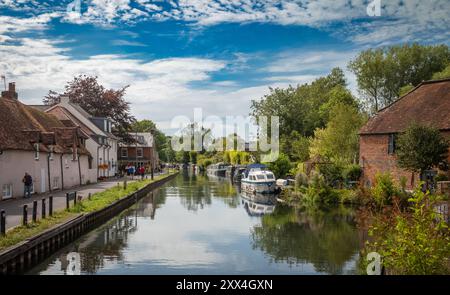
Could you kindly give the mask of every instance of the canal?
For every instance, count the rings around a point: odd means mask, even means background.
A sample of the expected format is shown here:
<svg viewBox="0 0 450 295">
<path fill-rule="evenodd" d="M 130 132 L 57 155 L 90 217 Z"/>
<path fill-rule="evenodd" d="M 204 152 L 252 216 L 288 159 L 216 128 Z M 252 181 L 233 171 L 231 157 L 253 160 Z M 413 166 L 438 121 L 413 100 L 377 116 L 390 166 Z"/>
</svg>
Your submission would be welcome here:
<svg viewBox="0 0 450 295">
<path fill-rule="evenodd" d="M 184 173 L 142 199 L 114 219 L 85 235 L 59 251 L 29 272 L 31 274 L 180 274 L 186 275 L 205 274 L 351 274 L 356 273 L 360 244 L 355 221 L 355 210 L 347 208 L 337 208 L 325 211 L 316 209 L 296 209 L 277 202 L 274 198 L 259 196 L 244 197 L 229 181 Z"/>
</svg>

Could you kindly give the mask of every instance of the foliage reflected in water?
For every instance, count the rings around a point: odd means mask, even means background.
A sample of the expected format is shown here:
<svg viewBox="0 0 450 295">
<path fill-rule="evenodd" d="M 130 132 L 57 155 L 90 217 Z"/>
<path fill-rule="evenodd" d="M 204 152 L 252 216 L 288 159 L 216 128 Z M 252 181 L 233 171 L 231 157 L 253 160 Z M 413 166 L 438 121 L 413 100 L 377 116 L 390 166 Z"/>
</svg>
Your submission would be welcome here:
<svg viewBox="0 0 450 295">
<path fill-rule="evenodd" d="M 205 175 L 199 175 L 192 173 L 183 173 L 183 176 L 176 179 L 175 187 L 178 191 L 173 194 L 176 196 L 183 196 L 180 200 L 181 204 L 189 211 L 194 211 L 202 210 L 206 207 L 211 206 L 213 198 L 218 198 L 231 208 L 237 208 L 239 204 L 238 191 L 237 186 L 232 184 L 228 179 L 220 178 L 210 178 Z M 210 185 L 212 181 L 214 184 Z"/>
<path fill-rule="evenodd" d="M 66 273 L 68 266 L 67 255 L 72 252 L 79 253 L 81 261 L 81 274 L 110 273 L 140 273 L 135 269 L 140 268 L 143 273 L 153 273 L 157 267 L 163 272 L 174 273 L 178 271 L 164 262 L 169 261 L 177 263 L 176 256 L 165 255 L 167 243 L 193 243 L 194 248 L 200 245 L 210 252 L 203 254 L 229 257 L 231 251 L 238 257 L 242 257 L 242 263 L 237 263 L 231 259 L 224 261 L 210 269 L 200 268 L 190 262 L 181 265 L 187 270 L 202 273 L 213 273 L 222 271 L 229 273 L 251 272 L 284 273 L 310 273 L 309 264 L 314 267 L 315 272 L 338 274 L 351 272 L 355 267 L 360 246 L 355 221 L 355 210 L 342 207 L 330 210 L 297 208 L 276 203 L 276 198 L 250 196 L 249 199 L 239 195 L 239 189 L 228 181 L 212 179 L 206 177 L 185 174 L 178 177 L 169 184 L 158 189 L 106 224 L 85 235 L 34 269 L 29 273 Z M 207 225 L 212 216 L 209 207 L 213 210 L 220 210 L 221 218 L 234 221 L 233 226 Z M 142 251 L 160 251 L 162 256 L 138 259 L 129 250 L 137 246 Z M 184 211 L 197 212 L 203 209 L 205 214 L 182 216 L 189 219 L 189 226 L 178 229 L 178 216 Z M 160 230 L 169 232 L 162 241 L 156 236 L 149 235 L 149 227 L 156 231 Z M 273 214 L 264 215 L 251 213 L 258 213 L 257 208 L 270 208 Z M 217 244 L 214 239 L 227 240 L 227 248 Z M 254 204 L 256 212 L 249 212 L 245 205 Z"/>
<path fill-rule="evenodd" d="M 299 209 L 279 204 L 273 214 L 263 216 L 261 223 L 253 228 L 251 233 L 254 249 L 259 249 L 265 252 L 270 258 L 272 262 L 286 262 L 292 266 L 305 263 L 312 263 L 316 271 L 334 274 L 343 274 L 345 265 L 359 250 L 359 243 L 358 234 L 355 229 L 354 210 L 340 207 L 326 211 L 315 209 Z"/>
</svg>

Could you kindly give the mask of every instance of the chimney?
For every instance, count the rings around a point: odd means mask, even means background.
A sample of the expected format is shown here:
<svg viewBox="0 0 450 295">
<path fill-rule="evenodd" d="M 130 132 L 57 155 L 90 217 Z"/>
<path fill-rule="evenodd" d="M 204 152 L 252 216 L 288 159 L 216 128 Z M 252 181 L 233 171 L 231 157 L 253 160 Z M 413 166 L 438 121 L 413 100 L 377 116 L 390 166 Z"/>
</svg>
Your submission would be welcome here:
<svg viewBox="0 0 450 295">
<path fill-rule="evenodd" d="M 2 97 L 12 99 L 18 99 L 18 95 L 15 89 L 15 84 L 16 83 L 12 82 L 8 84 L 8 89 L 7 91 L 3 91 L 1 94 Z"/>
<path fill-rule="evenodd" d="M 70 101 L 70 99 L 68 95 L 64 95 L 60 96 L 60 103 L 64 105 L 68 105 Z"/>
</svg>

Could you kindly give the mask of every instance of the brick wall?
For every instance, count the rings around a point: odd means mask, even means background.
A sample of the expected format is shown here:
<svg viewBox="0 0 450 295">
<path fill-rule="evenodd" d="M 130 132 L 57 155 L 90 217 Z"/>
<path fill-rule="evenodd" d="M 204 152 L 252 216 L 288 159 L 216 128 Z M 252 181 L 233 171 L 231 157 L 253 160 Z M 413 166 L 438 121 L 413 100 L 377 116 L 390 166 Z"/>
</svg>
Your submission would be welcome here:
<svg viewBox="0 0 450 295">
<path fill-rule="evenodd" d="M 397 156 L 388 154 L 389 135 L 360 135 L 360 164 L 363 168 L 363 181 L 364 185 L 369 186 L 373 185 L 376 173 L 381 172 L 390 172 L 394 179 L 399 183 L 400 178 L 403 176 L 407 178 L 407 188 L 410 189 L 414 188 L 417 184 L 419 180 L 419 175 L 417 174 L 412 175 L 412 173 L 399 168 L 398 169 L 396 157 Z M 450 132 L 444 132 L 445 136 L 450 139 Z M 450 162 L 450 152 L 449 154 L 449 164 Z"/>
<path fill-rule="evenodd" d="M 152 147 L 143 147 L 143 158 L 136 158 L 136 147 L 129 147 L 125 148 L 128 150 L 128 157 L 122 157 L 122 155 L 121 150 L 125 147 L 121 147 L 120 149 L 119 147 L 119 160 L 126 161 L 126 160 L 135 161 L 136 159 L 139 161 L 148 161 L 152 159 Z"/>
</svg>

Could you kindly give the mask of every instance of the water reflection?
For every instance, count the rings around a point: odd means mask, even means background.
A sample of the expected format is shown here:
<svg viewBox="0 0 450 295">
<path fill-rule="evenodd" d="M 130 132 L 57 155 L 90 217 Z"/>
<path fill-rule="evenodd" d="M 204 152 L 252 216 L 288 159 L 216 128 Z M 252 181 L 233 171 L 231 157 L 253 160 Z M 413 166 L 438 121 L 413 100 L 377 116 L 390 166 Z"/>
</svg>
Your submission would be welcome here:
<svg viewBox="0 0 450 295">
<path fill-rule="evenodd" d="M 353 210 L 343 208 L 327 211 L 308 211 L 291 208 L 277 202 L 275 197 L 260 195 L 240 195 L 239 187 L 224 179 L 212 179 L 202 175 L 184 174 L 141 200 L 131 208 L 108 223 L 87 234 L 34 269 L 30 273 L 51 274 L 66 274 L 68 270 L 73 271 L 68 258 L 75 252 L 79 257 L 80 274 L 262 274 L 327 273 L 338 274 L 351 272 L 355 269 L 356 253 L 358 253 L 358 234 L 355 227 Z"/>
<path fill-rule="evenodd" d="M 249 216 L 262 216 L 266 214 L 270 214 L 274 212 L 277 202 L 277 198 L 275 195 L 261 194 L 258 193 L 254 194 L 246 192 L 242 192 L 241 195 L 242 199 L 242 203 Z"/>
<path fill-rule="evenodd" d="M 354 211 L 346 208 L 336 208 L 326 211 L 297 209 L 279 204 L 273 214 L 263 216 L 261 222 L 252 229 L 251 235 L 254 249 L 259 249 L 267 253 L 274 263 L 284 262 L 292 266 L 312 262 L 316 271 L 332 274 L 342 274 L 346 271 L 346 264 L 357 255 L 359 248 L 359 240 L 355 230 L 355 224 Z"/>
</svg>

